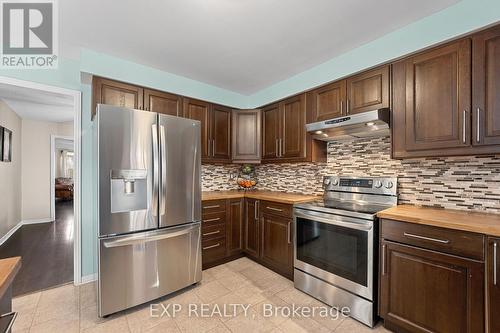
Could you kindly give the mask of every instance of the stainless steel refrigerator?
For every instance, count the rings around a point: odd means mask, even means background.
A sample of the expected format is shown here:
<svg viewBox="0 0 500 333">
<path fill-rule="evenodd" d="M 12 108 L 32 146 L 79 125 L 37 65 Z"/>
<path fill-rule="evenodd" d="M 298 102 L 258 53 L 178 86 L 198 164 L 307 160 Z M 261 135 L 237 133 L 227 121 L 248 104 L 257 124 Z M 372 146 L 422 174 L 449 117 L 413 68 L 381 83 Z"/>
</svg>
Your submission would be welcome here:
<svg viewBox="0 0 500 333">
<path fill-rule="evenodd" d="M 201 281 L 201 183 L 200 179 L 201 159 L 200 149 L 201 143 L 200 125 L 198 121 L 143 111 L 98 104 L 95 125 L 97 150 L 98 234 L 98 316 L 103 316 L 150 301 Z"/>
</svg>

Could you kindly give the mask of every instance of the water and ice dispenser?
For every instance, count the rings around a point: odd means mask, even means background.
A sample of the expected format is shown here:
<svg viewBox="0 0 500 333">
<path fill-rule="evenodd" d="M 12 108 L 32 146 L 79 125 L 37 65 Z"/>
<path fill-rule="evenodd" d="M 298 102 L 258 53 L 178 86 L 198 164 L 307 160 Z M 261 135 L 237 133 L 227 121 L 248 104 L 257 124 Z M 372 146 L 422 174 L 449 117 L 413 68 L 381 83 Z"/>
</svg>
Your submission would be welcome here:
<svg viewBox="0 0 500 333">
<path fill-rule="evenodd" d="M 147 191 L 147 170 L 137 169 L 131 170 L 111 170 L 111 213 L 117 213 L 128 212 L 147 209 L 148 198 Z"/>
</svg>

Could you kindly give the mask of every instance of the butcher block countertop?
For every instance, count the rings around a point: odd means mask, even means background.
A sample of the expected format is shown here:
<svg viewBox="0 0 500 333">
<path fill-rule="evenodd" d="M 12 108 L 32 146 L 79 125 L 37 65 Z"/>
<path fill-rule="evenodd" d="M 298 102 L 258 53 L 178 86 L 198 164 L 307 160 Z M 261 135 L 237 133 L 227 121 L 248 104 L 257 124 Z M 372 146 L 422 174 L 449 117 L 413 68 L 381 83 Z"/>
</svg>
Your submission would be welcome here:
<svg viewBox="0 0 500 333">
<path fill-rule="evenodd" d="M 377 215 L 379 218 L 388 219 L 412 223 L 465 231 L 500 237 L 500 215 L 476 212 L 472 212 L 415 206 L 409 205 L 401 205 L 381 211 Z"/>
<path fill-rule="evenodd" d="M 245 197 L 254 199 L 270 201 L 287 204 L 294 204 L 306 202 L 316 200 L 322 197 L 313 195 L 307 195 L 292 193 L 288 193 L 273 191 L 262 191 L 258 190 L 254 191 L 210 191 L 202 192 L 202 201 L 226 199 L 241 198 Z"/>
<path fill-rule="evenodd" d="M 3 296 L 12 283 L 14 278 L 18 272 L 21 266 L 21 257 L 11 257 L 13 258 L 0 259 L 0 298 Z"/>
</svg>

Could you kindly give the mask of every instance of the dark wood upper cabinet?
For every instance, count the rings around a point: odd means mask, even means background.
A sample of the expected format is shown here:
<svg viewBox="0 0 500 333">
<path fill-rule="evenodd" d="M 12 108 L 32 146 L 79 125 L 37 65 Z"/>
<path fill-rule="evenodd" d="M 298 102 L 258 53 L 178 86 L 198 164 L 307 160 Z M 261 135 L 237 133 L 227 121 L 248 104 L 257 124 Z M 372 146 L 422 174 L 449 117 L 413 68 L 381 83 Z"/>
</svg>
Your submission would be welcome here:
<svg viewBox="0 0 500 333">
<path fill-rule="evenodd" d="M 210 117 L 211 123 L 211 129 L 210 138 L 211 142 L 210 146 L 211 148 L 211 158 L 220 161 L 231 161 L 231 117 L 232 109 L 230 108 L 218 105 L 213 105 L 212 108 Z"/>
<path fill-rule="evenodd" d="M 317 162 L 326 160 L 326 143 L 313 141 L 310 136 L 306 132 L 305 128 L 307 116 L 307 94 L 303 93 L 286 99 L 278 103 L 262 108 L 263 154 L 262 158 L 263 162 Z"/>
<path fill-rule="evenodd" d="M 481 32 L 473 36 L 472 57 L 473 77 L 472 75 L 473 99 L 472 142 L 474 146 L 491 145 L 500 145 L 500 26 L 495 28 Z"/>
<path fill-rule="evenodd" d="M 490 237 L 488 240 L 487 261 L 487 288 L 486 293 L 488 310 L 487 319 L 487 324 L 489 328 L 489 332 L 500 332 L 500 315 L 499 317 L 500 309 L 500 238 L 494 238 Z"/>
<path fill-rule="evenodd" d="M 202 125 L 201 128 L 202 155 L 202 162 L 231 162 L 231 114 L 232 110 L 230 108 L 198 100 L 187 98 L 183 98 L 184 117 L 200 121 Z"/>
<path fill-rule="evenodd" d="M 232 161 L 235 163 L 260 163 L 262 155 L 261 152 L 261 110 L 257 109 L 255 110 L 233 110 L 232 115 Z"/>
<path fill-rule="evenodd" d="M 280 156 L 283 158 L 296 158 L 305 157 L 305 149 L 306 137 L 305 126 L 306 122 L 305 101 L 305 95 L 303 94 L 288 99 L 282 102 L 281 113 L 281 129 L 282 129 L 280 145 Z"/>
<path fill-rule="evenodd" d="M 92 81 L 93 89 L 93 98 L 92 119 L 96 112 L 96 108 L 97 104 L 105 104 L 136 109 L 143 109 L 143 88 L 136 86 L 124 83 L 106 79 L 94 76 Z"/>
<path fill-rule="evenodd" d="M 393 157 L 410 157 L 466 154 L 471 146 L 471 39 L 464 39 L 418 54 L 393 65 Z"/>
<path fill-rule="evenodd" d="M 260 217 L 259 210 L 260 201 L 255 199 L 245 198 L 245 210 L 246 212 L 244 232 L 244 252 L 251 257 L 258 258 L 260 254 L 260 235 L 259 231 Z"/>
<path fill-rule="evenodd" d="M 159 91 L 148 89 L 144 89 L 144 110 L 155 112 L 167 115 L 176 116 L 182 116 L 182 100 L 180 96 Z"/>
<path fill-rule="evenodd" d="M 292 225 L 292 218 L 285 217 L 271 214 L 263 213 L 261 219 L 261 230 L 262 234 L 261 239 L 261 259 L 267 264 L 275 270 L 288 277 L 293 277 L 293 248 L 291 231 Z"/>
<path fill-rule="evenodd" d="M 314 90 L 308 93 L 308 99 L 310 99 L 310 109 L 311 119 L 308 119 L 308 122 L 315 122 L 339 117 L 345 114 L 346 102 L 346 80 L 343 80 L 331 83 L 327 85 Z"/>
<path fill-rule="evenodd" d="M 280 123 L 280 105 L 281 104 L 278 103 L 262 108 L 262 159 L 274 159 L 279 157 Z"/>
<path fill-rule="evenodd" d="M 347 78 L 346 83 L 347 94 L 346 114 L 354 114 L 389 107 L 390 102 L 389 65 L 387 65 Z"/>
<path fill-rule="evenodd" d="M 183 116 L 190 119 L 197 120 L 201 122 L 201 143 L 202 147 L 201 154 L 202 161 L 208 160 L 211 154 L 210 122 L 210 103 L 202 101 L 189 98 L 183 98 Z"/>
</svg>

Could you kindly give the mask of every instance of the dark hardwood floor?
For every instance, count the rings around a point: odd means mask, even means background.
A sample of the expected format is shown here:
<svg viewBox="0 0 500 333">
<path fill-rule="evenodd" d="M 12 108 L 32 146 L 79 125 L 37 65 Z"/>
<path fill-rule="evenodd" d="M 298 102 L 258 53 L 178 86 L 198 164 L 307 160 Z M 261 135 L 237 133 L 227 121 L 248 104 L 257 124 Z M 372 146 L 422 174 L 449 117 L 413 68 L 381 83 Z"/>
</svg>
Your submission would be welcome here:
<svg viewBox="0 0 500 333">
<path fill-rule="evenodd" d="M 22 256 L 22 266 L 13 284 L 13 297 L 45 289 L 73 281 L 73 232 L 74 228 L 73 219 L 73 201 L 57 201 L 55 207 L 56 221 L 48 223 L 25 225 L 15 232 L 0 248 L 0 258 Z"/>
</svg>

